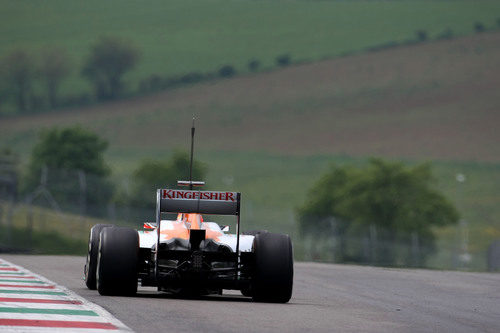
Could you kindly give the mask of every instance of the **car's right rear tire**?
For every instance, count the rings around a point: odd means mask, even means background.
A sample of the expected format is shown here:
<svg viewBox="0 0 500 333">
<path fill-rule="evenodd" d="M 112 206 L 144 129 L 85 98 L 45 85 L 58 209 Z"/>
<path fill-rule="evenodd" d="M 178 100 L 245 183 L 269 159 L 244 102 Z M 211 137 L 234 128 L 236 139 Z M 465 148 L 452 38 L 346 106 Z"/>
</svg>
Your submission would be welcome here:
<svg viewBox="0 0 500 333">
<path fill-rule="evenodd" d="M 97 289 L 100 295 L 132 295 L 137 292 L 138 276 L 139 240 L 138 232 L 134 229 L 122 227 L 116 227 L 112 228 L 107 228 L 103 229 L 100 235 L 97 274 Z"/>
<path fill-rule="evenodd" d="M 255 270 L 252 277 L 251 288 L 250 292 L 254 301 L 264 302 L 285 303 L 289 301 L 292 295 L 293 283 L 293 252 L 291 240 L 288 235 L 269 233 L 260 233 L 255 236 L 253 247 L 255 258 Z"/>
<path fill-rule="evenodd" d="M 255 236 L 258 234 L 265 233 L 269 232 L 266 230 L 252 230 L 248 231 L 244 231 L 243 230 L 242 235 L 248 235 Z M 251 286 L 241 289 L 240 292 L 241 292 L 243 296 L 250 297 L 252 296 L 252 291 Z"/>
</svg>

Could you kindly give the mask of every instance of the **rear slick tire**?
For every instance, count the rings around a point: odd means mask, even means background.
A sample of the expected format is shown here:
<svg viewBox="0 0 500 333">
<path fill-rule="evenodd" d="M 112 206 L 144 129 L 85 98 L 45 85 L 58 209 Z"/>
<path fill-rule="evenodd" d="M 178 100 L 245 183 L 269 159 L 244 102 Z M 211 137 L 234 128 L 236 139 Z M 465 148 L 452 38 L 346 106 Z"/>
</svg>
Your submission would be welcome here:
<svg viewBox="0 0 500 333">
<path fill-rule="evenodd" d="M 261 233 L 256 235 L 253 244 L 255 259 L 255 270 L 252 279 L 251 288 L 252 300 L 260 302 L 285 303 L 289 301 L 292 295 L 293 285 L 293 276 L 294 272 L 293 265 L 293 252 L 291 240 L 288 235 L 269 233 Z"/>
<path fill-rule="evenodd" d="M 106 228 L 101 232 L 99 245 L 97 275 L 97 289 L 100 295 L 121 295 L 125 296 L 134 295 L 137 291 L 138 277 L 139 237 L 138 232 L 134 229 L 122 227 L 116 227 L 112 228 Z"/>
<path fill-rule="evenodd" d="M 104 228 L 109 227 L 113 227 L 113 224 L 96 224 L 91 228 L 89 237 L 88 252 L 84 269 L 84 275 L 86 286 L 91 290 L 96 290 L 97 286 L 96 281 L 97 263 L 99 246 L 99 241 L 100 233 Z"/>
<path fill-rule="evenodd" d="M 248 235 L 255 236 L 258 234 L 265 233 L 269 232 L 266 230 L 249 230 L 251 231 L 246 231 L 242 232 L 242 235 Z M 252 297 L 252 291 L 251 286 L 250 286 L 240 290 L 241 294 L 246 297 Z"/>
</svg>

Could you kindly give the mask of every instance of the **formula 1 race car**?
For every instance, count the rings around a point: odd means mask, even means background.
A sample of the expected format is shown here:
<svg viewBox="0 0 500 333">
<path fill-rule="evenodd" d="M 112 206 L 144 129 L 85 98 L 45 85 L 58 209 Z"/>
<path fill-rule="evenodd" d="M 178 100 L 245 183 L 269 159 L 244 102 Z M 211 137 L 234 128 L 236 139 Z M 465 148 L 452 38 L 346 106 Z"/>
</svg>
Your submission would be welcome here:
<svg viewBox="0 0 500 333">
<path fill-rule="evenodd" d="M 193 186 L 203 184 L 189 180 L 181 183 L 189 186 L 190 190 L 166 189 L 157 189 L 156 216 L 156 223 L 145 223 L 143 232 L 129 228 L 99 224 L 94 226 L 90 231 L 89 248 L 85 270 L 85 281 L 88 289 L 97 289 L 101 295 L 132 295 L 137 292 L 138 282 L 142 286 L 156 286 L 160 291 L 201 295 L 222 294 L 223 289 L 240 290 L 243 295 L 252 297 L 254 301 L 287 303 L 291 298 L 293 282 L 293 256 L 291 239 L 288 235 L 265 232 L 240 233 L 240 214 L 241 194 L 236 192 L 225 192 L 192 190 Z M 237 217 L 236 234 L 228 234 L 229 227 L 222 227 L 214 222 L 206 221 L 201 214 L 224 215 L 233 215 Z M 177 213 L 177 218 L 173 220 L 163 219 L 166 213 Z"/>
</svg>

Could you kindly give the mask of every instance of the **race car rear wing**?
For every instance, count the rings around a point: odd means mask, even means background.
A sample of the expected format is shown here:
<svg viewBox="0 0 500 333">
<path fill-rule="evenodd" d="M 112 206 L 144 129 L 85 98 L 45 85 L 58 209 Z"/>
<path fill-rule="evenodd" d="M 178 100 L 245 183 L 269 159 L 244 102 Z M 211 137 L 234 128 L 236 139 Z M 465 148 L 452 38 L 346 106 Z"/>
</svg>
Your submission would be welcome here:
<svg viewBox="0 0 500 333">
<path fill-rule="evenodd" d="M 237 192 L 202 191 L 201 191 L 163 189 L 158 191 L 160 212 L 171 213 L 195 213 L 221 215 L 239 215 L 240 201 L 241 194 Z"/>
<path fill-rule="evenodd" d="M 240 219 L 240 209 L 241 193 L 237 192 L 203 191 L 187 190 L 165 189 L 157 189 L 157 196 L 156 219 L 158 235 L 158 245 L 160 241 L 160 231 L 161 213 L 194 213 L 220 215 L 230 215 L 237 216 L 237 249 L 236 253 L 239 253 Z"/>
</svg>

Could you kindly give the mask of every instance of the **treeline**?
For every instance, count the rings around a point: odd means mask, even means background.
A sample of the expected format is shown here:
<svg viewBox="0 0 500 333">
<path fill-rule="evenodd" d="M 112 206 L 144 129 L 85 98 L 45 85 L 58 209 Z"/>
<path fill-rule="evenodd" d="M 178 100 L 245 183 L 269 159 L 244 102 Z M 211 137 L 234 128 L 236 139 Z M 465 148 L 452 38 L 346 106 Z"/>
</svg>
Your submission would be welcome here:
<svg viewBox="0 0 500 333">
<path fill-rule="evenodd" d="M 32 151 L 29 163 L 22 169 L 17 155 L 8 149 L 0 150 L 0 200 L 47 206 L 57 210 L 71 212 L 84 216 L 104 217 L 113 220 L 133 221 L 153 216 L 156 202 L 156 189 L 166 187 L 177 188 L 177 180 L 188 180 L 190 159 L 187 152 L 174 151 L 170 159 L 147 160 L 139 161 L 135 169 L 125 183 L 120 179 L 113 177 L 111 169 L 103 156 L 109 144 L 96 134 L 79 126 L 63 128 L 54 128 L 42 131 L 39 138 Z M 207 169 L 205 165 L 195 159 L 192 174 L 194 180 L 203 180 Z M 110 214 L 109 209 L 117 211 Z"/>
<path fill-rule="evenodd" d="M 235 66 L 228 64 L 220 67 L 215 71 L 206 73 L 198 72 L 190 72 L 182 75 L 165 77 L 157 74 L 153 74 L 139 82 L 138 91 L 141 94 L 158 91 L 190 84 L 222 78 L 230 78 L 235 76 L 239 73 Z M 279 67 L 285 67 L 292 64 L 292 59 L 290 54 L 284 54 L 276 56 L 275 60 L 275 65 Z M 263 70 L 262 63 L 257 59 L 253 58 L 247 62 L 247 66 L 248 72 L 254 73 Z"/>
<path fill-rule="evenodd" d="M 113 37 L 103 37 L 92 46 L 90 54 L 85 60 L 81 68 L 77 68 L 75 62 L 68 54 L 67 50 L 59 47 L 47 47 L 36 54 L 23 49 L 16 49 L 1 59 L 2 80 L 1 84 L 0 109 L 3 103 L 12 105 L 13 113 L 20 113 L 44 111 L 62 107 L 85 105 L 96 101 L 115 99 L 123 96 L 125 90 L 123 76 L 137 65 L 140 58 L 140 54 L 137 48 L 124 39 Z M 78 95 L 61 95 L 61 87 L 74 71 L 90 82 L 94 90 L 94 97 L 86 93 Z"/>
<path fill-rule="evenodd" d="M 308 260 L 328 260 L 336 262 L 355 263 L 388 266 L 403 266 L 426 267 L 426 261 L 436 249 L 435 232 L 437 228 L 457 224 L 459 217 L 457 209 L 439 190 L 429 164 L 409 166 L 402 163 L 378 159 L 372 159 L 362 165 L 333 165 L 310 187 L 305 201 L 297 210 L 299 233 Z M 22 203 L 30 207 L 35 205 L 84 216 L 100 217 L 110 221 L 134 223 L 153 220 L 156 202 L 156 188 L 177 188 L 177 180 L 189 179 L 189 154 L 175 151 L 169 159 L 141 160 L 125 182 L 112 176 L 111 170 L 104 158 L 108 143 L 94 133 L 81 127 L 52 128 L 41 132 L 39 140 L 33 148 L 28 165 L 22 168 L 15 154 L 8 150 L 0 151 L 0 202 Z M 207 170 L 205 164 L 195 161 L 193 168 L 193 180 L 203 180 Z"/>
<path fill-rule="evenodd" d="M 424 267 L 427 257 L 435 251 L 435 228 L 456 224 L 459 216 L 456 208 L 438 189 L 429 164 L 425 164 L 409 167 L 399 162 L 386 161 L 381 159 L 371 159 L 368 164 L 361 166 L 348 165 L 344 166 L 332 165 L 322 177 L 309 190 L 306 201 L 298 210 L 299 225 L 303 236 L 310 239 L 307 251 L 315 261 L 329 259 L 338 262 L 357 263 L 388 266 L 405 266 Z"/>
<path fill-rule="evenodd" d="M 394 47 L 409 45 L 426 42 L 433 40 L 447 40 L 452 39 L 458 36 L 451 28 L 447 28 L 433 36 L 425 29 L 420 29 L 415 31 L 414 36 L 405 40 L 401 41 L 389 41 L 382 44 L 374 45 L 367 48 L 364 51 L 372 52 Z M 500 29 L 500 18 L 497 18 L 495 26 L 488 27 L 481 22 L 475 22 L 473 25 L 473 33 L 483 33 L 489 31 L 496 30 Z M 353 52 L 350 52 L 343 55 L 349 55 L 353 54 Z"/>
<path fill-rule="evenodd" d="M 167 76 L 152 74 L 139 81 L 136 87 L 126 88 L 124 80 L 124 76 L 138 65 L 141 59 L 141 51 L 128 40 L 120 37 L 102 37 L 91 46 L 89 55 L 85 59 L 80 68 L 63 47 L 47 47 L 36 53 L 23 49 L 18 49 L 0 58 L 0 115 L 42 112 L 56 109 L 83 106 L 98 102 L 145 94 L 190 84 L 222 78 L 229 78 L 238 74 L 236 67 L 230 64 L 223 65 L 211 72 L 191 72 L 175 76 Z M 452 29 L 448 28 L 432 37 L 425 29 L 416 30 L 413 37 L 402 41 L 391 41 L 381 44 L 371 46 L 361 51 L 368 52 L 434 40 L 450 39 L 456 36 Z M 71 75 L 79 75 L 90 83 L 94 93 L 85 92 L 77 93 L 66 91 L 62 93 L 61 88 Z M 275 67 L 285 67 L 295 62 L 290 54 L 284 53 L 274 59 Z M 481 22 L 474 22 L 473 27 L 474 32 L 481 33 L 495 29 L 500 29 L 500 17 L 494 26 L 489 27 Z M 251 58 L 246 65 L 246 72 L 254 73 L 264 69 L 259 59 Z M 360 51 L 341 54 L 347 56 Z"/>
<path fill-rule="evenodd" d="M 127 40 L 116 37 L 102 37 L 91 47 L 89 55 L 85 60 L 81 68 L 77 67 L 75 62 L 64 48 L 58 47 L 47 47 L 35 54 L 25 49 L 17 49 L 3 57 L 0 64 L 1 75 L 0 86 L 0 114 L 20 114 L 46 111 L 61 108 L 88 105 L 95 102 L 112 100 L 139 94 L 143 94 L 194 83 L 219 78 L 228 78 L 236 75 L 238 70 L 232 65 L 223 65 L 215 71 L 207 73 L 197 72 L 192 72 L 181 75 L 167 77 L 156 74 L 152 74 L 139 82 L 136 89 L 127 89 L 124 80 L 124 76 L 138 65 L 141 58 L 141 51 Z M 63 95 L 61 88 L 67 79 L 75 72 L 90 83 L 93 88 L 93 94 L 86 93 L 72 94 L 67 92 Z M 287 53 L 276 57 L 276 66 L 288 66 L 291 62 L 291 57 Z M 261 62 L 255 58 L 248 61 L 248 72 L 256 72 L 261 70 Z M 2 110 L 4 105 L 10 105 L 10 113 Z"/>
</svg>

